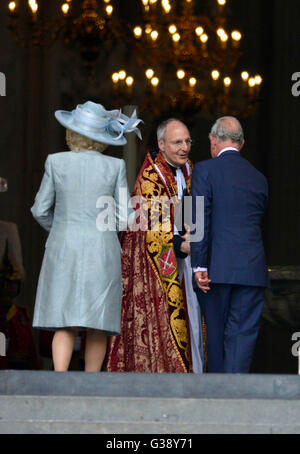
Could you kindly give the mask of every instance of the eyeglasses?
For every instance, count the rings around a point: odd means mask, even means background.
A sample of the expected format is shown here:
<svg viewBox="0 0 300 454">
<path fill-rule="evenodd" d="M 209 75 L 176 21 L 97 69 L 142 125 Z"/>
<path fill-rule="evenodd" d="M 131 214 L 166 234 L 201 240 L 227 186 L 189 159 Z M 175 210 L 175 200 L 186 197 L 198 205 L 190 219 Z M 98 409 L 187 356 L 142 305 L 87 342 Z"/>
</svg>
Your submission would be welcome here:
<svg viewBox="0 0 300 454">
<path fill-rule="evenodd" d="M 177 148 L 179 148 L 183 146 L 185 143 L 189 148 L 192 144 L 192 139 L 185 139 L 187 140 L 183 140 L 171 141 L 170 143 Z"/>
</svg>

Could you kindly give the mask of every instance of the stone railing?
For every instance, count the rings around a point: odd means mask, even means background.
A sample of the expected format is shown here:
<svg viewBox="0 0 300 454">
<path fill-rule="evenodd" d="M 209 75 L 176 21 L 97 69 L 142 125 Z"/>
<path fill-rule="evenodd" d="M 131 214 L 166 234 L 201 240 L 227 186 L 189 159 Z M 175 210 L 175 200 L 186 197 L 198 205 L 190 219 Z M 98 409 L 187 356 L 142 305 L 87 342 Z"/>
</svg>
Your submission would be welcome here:
<svg viewBox="0 0 300 454">
<path fill-rule="evenodd" d="M 272 289 L 266 290 L 266 297 L 265 304 L 262 315 L 262 319 L 274 325 L 290 328 L 300 331 L 300 266 L 275 266 L 269 268 L 269 272 L 272 286 Z"/>
<path fill-rule="evenodd" d="M 262 314 L 260 330 L 256 346 L 252 367 L 252 372 L 256 373 L 271 374 L 297 374 L 298 370 L 298 358 L 293 355 L 294 335 L 300 332 L 300 266 L 273 266 L 269 270 L 272 288 L 265 291 L 265 302 Z"/>
</svg>

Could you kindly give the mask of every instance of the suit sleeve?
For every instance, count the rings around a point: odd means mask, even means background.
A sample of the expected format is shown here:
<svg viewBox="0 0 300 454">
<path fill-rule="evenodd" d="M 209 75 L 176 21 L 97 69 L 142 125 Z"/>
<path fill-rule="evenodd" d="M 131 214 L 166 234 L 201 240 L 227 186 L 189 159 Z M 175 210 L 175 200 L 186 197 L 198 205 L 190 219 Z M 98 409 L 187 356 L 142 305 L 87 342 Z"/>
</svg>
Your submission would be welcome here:
<svg viewBox="0 0 300 454">
<path fill-rule="evenodd" d="M 200 163 L 194 167 L 192 175 L 191 191 L 192 199 L 192 205 L 193 209 L 192 214 L 193 224 L 200 225 L 203 221 L 204 225 L 204 233 L 202 241 L 193 241 L 191 236 L 191 262 L 192 268 L 208 268 L 209 266 L 210 239 L 211 233 L 212 194 L 212 190 L 207 169 Z M 204 197 L 204 212 L 197 212 L 197 197 Z"/>
<path fill-rule="evenodd" d="M 130 203 L 130 195 L 127 182 L 125 161 L 121 159 L 121 163 L 117 180 L 114 193 L 114 197 L 116 204 L 116 211 L 117 231 L 126 231 L 128 226 L 132 223 L 134 219 L 135 213 Z"/>
<path fill-rule="evenodd" d="M 52 169 L 50 155 L 46 158 L 45 167 L 45 172 L 38 192 L 35 198 L 35 202 L 31 209 L 33 216 L 36 220 L 45 230 L 50 231 L 52 226 L 53 218 L 53 207 L 55 200 L 55 190 Z"/>
<path fill-rule="evenodd" d="M 189 256 L 188 255 L 182 252 L 180 248 L 181 248 L 182 243 L 185 242 L 185 239 L 183 238 L 178 234 L 174 234 L 173 240 L 173 244 L 176 258 L 184 259 Z"/>
</svg>

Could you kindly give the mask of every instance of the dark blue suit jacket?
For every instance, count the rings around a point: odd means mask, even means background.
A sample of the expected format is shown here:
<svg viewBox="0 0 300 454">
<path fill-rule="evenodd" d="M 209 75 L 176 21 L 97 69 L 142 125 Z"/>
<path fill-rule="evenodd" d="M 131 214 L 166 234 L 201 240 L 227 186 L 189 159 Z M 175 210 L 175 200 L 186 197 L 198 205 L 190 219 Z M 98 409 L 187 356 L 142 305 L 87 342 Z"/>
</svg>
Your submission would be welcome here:
<svg viewBox="0 0 300 454">
<path fill-rule="evenodd" d="M 269 282 L 261 231 L 261 222 L 267 206 L 268 196 L 268 185 L 265 177 L 237 152 L 229 150 L 224 152 L 220 157 L 196 164 L 193 171 L 191 192 L 193 197 L 193 207 L 195 207 L 195 196 L 204 196 L 204 237 L 202 241 L 191 244 L 191 262 L 193 268 L 200 267 L 208 268 L 209 277 L 213 283 L 246 285 L 268 287 Z M 194 224 L 197 215 L 194 208 L 193 212 Z"/>
</svg>

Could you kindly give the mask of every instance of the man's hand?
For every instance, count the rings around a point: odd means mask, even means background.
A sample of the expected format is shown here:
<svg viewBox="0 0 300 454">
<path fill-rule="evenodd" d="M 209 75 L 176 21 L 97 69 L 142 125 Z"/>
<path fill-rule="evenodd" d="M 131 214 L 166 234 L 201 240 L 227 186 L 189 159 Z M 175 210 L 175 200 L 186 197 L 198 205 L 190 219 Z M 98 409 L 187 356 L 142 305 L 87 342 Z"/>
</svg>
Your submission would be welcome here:
<svg viewBox="0 0 300 454">
<path fill-rule="evenodd" d="M 189 255 L 191 254 L 190 239 L 190 229 L 188 225 L 186 224 L 184 224 L 184 225 L 186 232 L 182 237 L 185 241 L 182 243 L 180 249 L 182 253 Z"/>
<path fill-rule="evenodd" d="M 194 274 L 195 280 L 199 288 L 200 289 L 205 293 L 207 293 L 210 289 L 209 283 L 212 281 L 208 278 L 208 273 L 207 271 L 201 272 L 202 271 L 198 272 L 197 272 Z"/>
<path fill-rule="evenodd" d="M 185 254 L 190 255 L 191 251 L 190 244 L 190 242 L 185 241 L 183 242 L 182 243 L 180 247 L 180 251 Z"/>
</svg>

